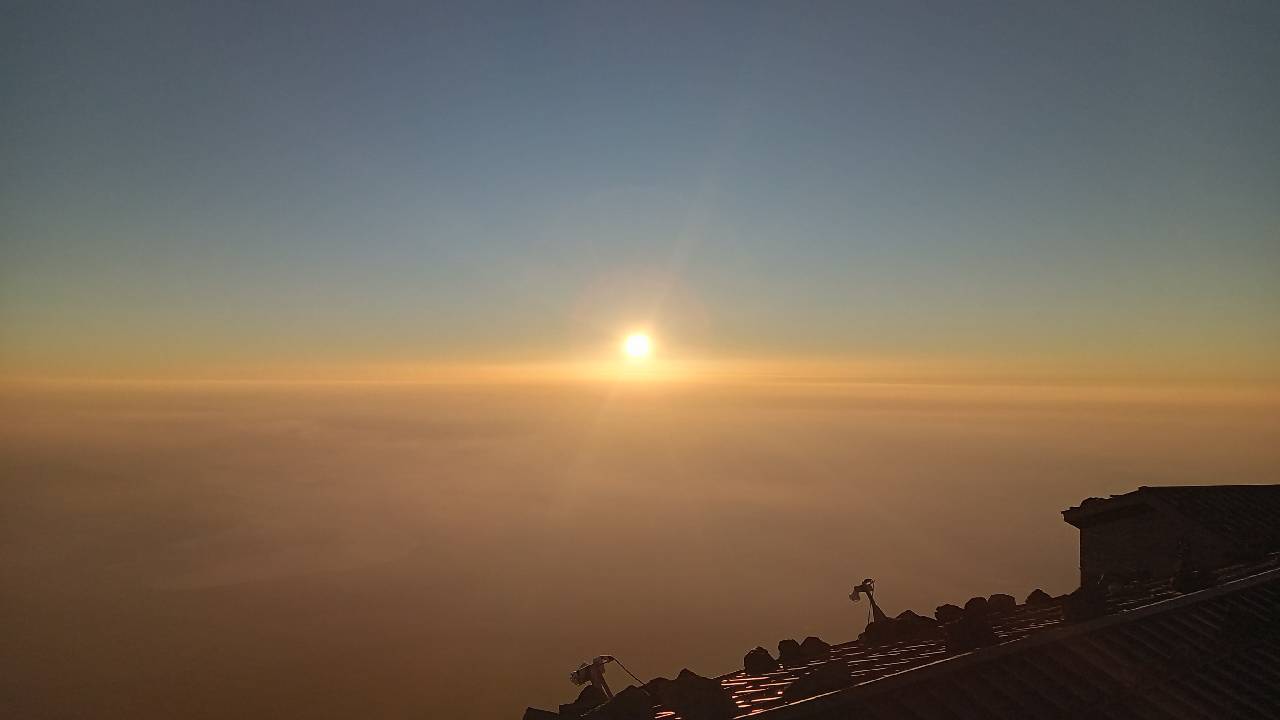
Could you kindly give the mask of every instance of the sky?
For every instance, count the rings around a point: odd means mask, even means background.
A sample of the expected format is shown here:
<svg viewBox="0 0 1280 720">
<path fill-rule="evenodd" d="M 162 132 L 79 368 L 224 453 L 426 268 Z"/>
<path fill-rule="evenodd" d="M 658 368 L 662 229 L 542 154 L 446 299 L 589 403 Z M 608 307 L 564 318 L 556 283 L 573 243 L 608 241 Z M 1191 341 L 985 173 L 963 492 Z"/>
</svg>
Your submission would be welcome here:
<svg viewBox="0 0 1280 720">
<path fill-rule="evenodd" d="M 801 361 L 919 370 L 930 377 L 1273 381 L 1280 361 L 1280 12 L 1272 3 L 644 3 L 17 3 L 8 5 L 0 34 L 0 370 L 6 378 L 367 378 L 448 364 L 553 365 L 594 359 L 630 327 L 650 329 L 665 355 L 714 364 Z"/>
<path fill-rule="evenodd" d="M 710 677 L 739 668 L 746 650 L 815 634 L 832 643 L 856 639 L 867 617 L 846 595 L 869 576 L 887 613 L 921 612 L 981 594 L 1069 593 L 1078 581 L 1078 540 L 1061 509 L 1142 485 L 1276 482 L 1280 458 L 1280 6 L 1273 2 L 879 3 L 15 2 L 0 8 L 0 619 L 0 716 L 32 718 L 500 718 L 573 700 L 566 673 L 599 653 L 615 654 L 645 680 L 689 669 Z M 627 333 L 647 332 L 653 356 L 628 360 L 618 351 Z"/>
</svg>

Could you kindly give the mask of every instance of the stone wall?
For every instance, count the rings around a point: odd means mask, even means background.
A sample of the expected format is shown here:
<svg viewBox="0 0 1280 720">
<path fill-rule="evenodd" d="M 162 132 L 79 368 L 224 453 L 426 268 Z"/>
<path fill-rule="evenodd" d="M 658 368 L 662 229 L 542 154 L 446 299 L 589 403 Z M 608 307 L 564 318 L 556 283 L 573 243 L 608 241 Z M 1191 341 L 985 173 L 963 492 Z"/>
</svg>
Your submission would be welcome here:
<svg viewBox="0 0 1280 720">
<path fill-rule="evenodd" d="M 1190 560 L 1212 567 L 1224 563 L 1228 549 L 1214 536 L 1174 515 L 1151 508 L 1146 512 L 1108 520 L 1080 529 L 1081 582 L 1088 585 L 1104 574 L 1110 579 L 1170 577 L 1177 571 L 1185 548 Z"/>
</svg>

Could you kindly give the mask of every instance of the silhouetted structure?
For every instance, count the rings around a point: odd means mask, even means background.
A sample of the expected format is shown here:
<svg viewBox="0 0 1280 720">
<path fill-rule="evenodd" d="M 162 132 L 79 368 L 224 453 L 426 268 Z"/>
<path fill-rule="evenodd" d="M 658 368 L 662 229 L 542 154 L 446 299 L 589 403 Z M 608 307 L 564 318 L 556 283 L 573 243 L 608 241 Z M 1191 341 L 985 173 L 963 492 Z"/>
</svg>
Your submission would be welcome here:
<svg viewBox="0 0 1280 720">
<path fill-rule="evenodd" d="M 780 663 L 760 647 L 747 654 L 743 670 L 700 683 L 705 697 L 717 697 L 711 685 L 716 683 L 735 707 L 734 714 L 767 720 L 862 718 L 1280 718 L 1280 547 L 1274 544 L 1278 513 L 1268 515 L 1280 486 L 1227 486 L 1217 487 L 1147 488 L 1106 500 L 1090 500 L 1063 513 L 1067 520 L 1081 529 L 1082 587 L 1057 599 L 1036 588 L 1020 606 L 1011 595 L 997 594 L 938 607 L 935 621 L 907 610 L 893 619 L 879 612 L 858 641 L 831 646 L 814 638 L 779 642 Z M 648 708 L 637 698 L 626 718 L 686 720 L 724 716 L 726 705 L 714 702 L 722 715 L 689 716 L 650 693 Z M 615 700 L 584 716 L 598 720 L 623 716 L 598 714 L 619 701 Z M 525 715 L 531 720 L 555 716 Z"/>
<path fill-rule="evenodd" d="M 1062 512 L 1066 522 L 1080 529 L 1080 565 L 1082 586 L 1103 580 L 1109 583 L 1173 576 L 1186 563 L 1208 568 L 1245 560 L 1256 559 L 1280 548 L 1280 485 L 1224 485 L 1212 486 L 1142 487 L 1135 491 L 1106 498 L 1088 498 L 1079 505 Z"/>
<path fill-rule="evenodd" d="M 855 587 L 849 596 L 852 601 L 858 602 L 861 595 L 865 594 L 870 604 L 872 612 L 872 621 L 880 621 L 888 619 L 877 603 L 874 596 L 874 580 L 870 578 L 865 578 L 862 583 Z"/>
<path fill-rule="evenodd" d="M 589 687 L 595 689 L 601 697 L 607 700 L 614 696 L 604 677 L 604 666 L 615 659 L 610 656 L 604 655 L 595 657 L 590 663 L 583 663 L 577 669 L 570 673 L 570 680 L 576 685 L 583 685 L 589 683 Z"/>
</svg>

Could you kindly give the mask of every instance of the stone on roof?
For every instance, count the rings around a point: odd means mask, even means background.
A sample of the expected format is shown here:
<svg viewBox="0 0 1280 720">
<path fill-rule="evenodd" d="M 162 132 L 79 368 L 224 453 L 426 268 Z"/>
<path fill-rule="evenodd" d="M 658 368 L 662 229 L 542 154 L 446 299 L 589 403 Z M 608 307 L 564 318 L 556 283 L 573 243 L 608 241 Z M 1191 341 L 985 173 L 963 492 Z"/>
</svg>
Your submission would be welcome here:
<svg viewBox="0 0 1280 720">
<path fill-rule="evenodd" d="M 778 642 L 778 661 L 783 665 L 793 665 L 802 663 L 804 660 L 800 645 L 795 639 L 785 639 Z"/>
<path fill-rule="evenodd" d="M 998 639 L 991 621 L 991 613 L 987 599 L 979 596 L 971 599 L 966 603 L 963 613 L 959 620 L 944 626 L 947 651 L 952 652 L 963 652 L 996 644 Z"/>
<path fill-rule="evenodd" d="M 921 616 L 913 611 L 907 609 L 894 618 L 885 618 L 869 623 L 859 637 L 859 641 L 869 645 L 876 645 L 920 639 L 937 635 L 939 623 L 934 619 Z"/>
<path fill-rule="evenodd" d="M 747 653 L 744 657 L 744 670 L 754 674 L 760 674 L 774 671 L 779 668 L 779 664 L 777 660 L 773 658 L 765 648 L 758 646 Z"/>
<path fill-rule="evenodd" d="M 602 691 L 592 683 L 584 687 L 573 703 L 559 705 L 559 714 L 563 717 L 580 717 L 601 704 L 605 703 L 607 699 Z"/>
<path fill-rule="evenodd" d="M 655 716 L 654 707 L 654 700 L 650 694 L 644 690 L 633 685 L 629 685 L 607 702 L 592 710 L 583 716 L 583 720 L 653 720 Z"/>
<path fill-rule="evenodd" d="M 943 624 L 957 621 L 963 614 L 963 609 L 956 605 L 952 604 L 945 604 L 937 607 L 934 614 L 936 619 Z"/>
<path fill-rule="evenodd" d="M 800 645 L 800 652 L 802 657 L 811 660 L 829 656 L 831 645 L 815 636 L 808 636 Z"/>
<path fill-rule="evenodd" d="M 1036 606 L 1048 604 L 1053 602 L 1053 597 L 1038 587 L 1030 593 L 1025 600 L 1025 604 L 1029 606 Z"/>
<path fill-rule="evenodd" d="M 1013 613 L 1017 607 L 1017 603 L 1014 597 L 1010 595 L 1001 593 L 990 595 L 987 602 L 989 613 L 996 615 L 1007 615 Z"/>
<path fill-rule="evenodd" d="M 683 669 L 674 681 L 659 677 L 646 685 L 663 708 L 677 713 L 682 720 L 731 720 L 736 714 L 737 708 L 730 695 L 722 686 L 718 680 L 701 676 L 687 669 Z"/>
</svg>

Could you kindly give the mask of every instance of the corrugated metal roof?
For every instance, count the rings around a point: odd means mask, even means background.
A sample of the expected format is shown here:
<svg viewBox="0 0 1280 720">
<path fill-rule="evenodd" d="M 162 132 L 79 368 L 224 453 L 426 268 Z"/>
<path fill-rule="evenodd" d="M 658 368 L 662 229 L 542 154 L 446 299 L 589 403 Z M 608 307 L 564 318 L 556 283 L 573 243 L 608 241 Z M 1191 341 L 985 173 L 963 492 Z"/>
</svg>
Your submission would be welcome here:
<svg viewBox="0 0 1280 720">
<path fill-rule="evenodd" d="M 928 641 L 900 642 L 874 646 L 855 641 L 831 646 L 831 656 L 761 674 L 751 674 L 741 671 L 720 677 L 721 684 L 731 692 L 743 715 L 753 714 L 785 705 L 783 694 L 791 684 L 811 674 L 823 666 L 839 664 L 847 668 L 855 683 L 862 683 L 929 664 L 950 655 L 942 639 Z M 1062 622 L 1062 609 L 1057 604 L 1032 608 L 1023 606 L 1013 615 L 997 619 L 994 624 L 997 636 L 1003 641 L 1021 639 L 1040 630 L 1056 626 Z"/>
<path fill-rule="evenodd" d="M 859 640 L 832 646 L 829 656 L 763 673 L 734 672 L 717 678 L 739 708 L 738 719 L 791 720 L 845 717 L 900 719 L 1035 718 L 1280 718 L 1280 554 L 1259 561 L 1215 570 L 1216 586 L 1195 593 L 1179 594 L 1168 579 L 1120 587 L 1108 597 L 1108 614 L 1089 622 L 1065 623 L 1060 603 L 1019 607 L 1013 614 L 992 620 L 1001 644 L 969 652 L 951 652 L 941 640 L 868 645 Z M 784 697 L 793 684 L 834 665 L 848 672 L 853 682 L 850 687 L 809 697 Z M 658 720 L 681 720 L 670 708 L 654 706 Z"/>
<path fill-rule="evenodd" d="M 906 661 L 901 672 L 881 671 L 865 675 L 851 688 L 788 704 L 765 701 L 759 680 L 742 681 L 738 673 L 721 679 L 744 710 L 772 720 L 837 717 L 897 718 L 1280 718 L 1280 570 L 1274 557 L 1265 562 L 1223 569 L 1217 587 L 1180 596 L 1166 582 L 1130 587 L 1112 598 L 1113 613 L 1085 623 L 1065 624 L 1050 611 L 1021 609 L 1012 620 L 1018 624 L 1038 615 L 1044 621 L 1023 631 L 1002 630 L 1009 639 L 1000 645 L 968 653 L 949 655 L 935 643 L 899 648 L 845 650 L 831 662 L 846 662 L 855 657 L 867 665 L 885 667 L 888 657 Z"/>
<path fill-rule="evenodd" d="M 735 672 L 716 678 L 737 705 L 738 716 L 777 720 L 848 717 L 893 718 L 1280 718 L 1280 552 L 1214 570 L 1211 588 L 1181 594 L 1169 578 L 1110 589 L 1102 616 L 1085 622 L 1066 623 L 1061 602 L 1017 607 L 1011 614 L 990 618 L 999 644 L 967 652 L 949 649 L 939 633 L 924 635 L 928 639 L 881 644 L 856 641 L 831 646 L 830 653 L 763 673 Z M 1181 514 L 1234 541 L 1276 537 L 1280 529 L 1280 486 L 1225 486 L 1147 487 L 1105 500 L 1093 498 L 1063 513 L 1069 521 L 1124 511 L 1129 505 L 1151 503 Z M 670 708 L 654 707 L 659 720 L 681 720 Z"/>
</svg>

